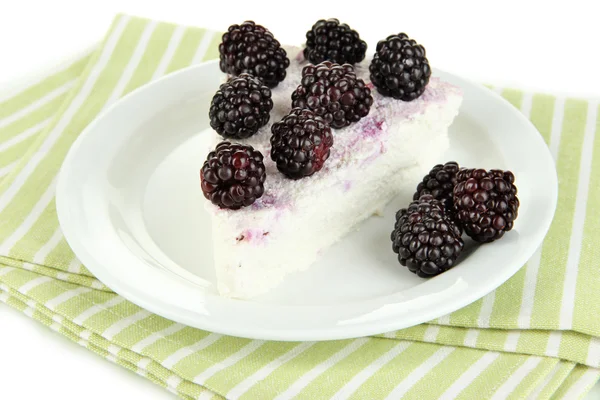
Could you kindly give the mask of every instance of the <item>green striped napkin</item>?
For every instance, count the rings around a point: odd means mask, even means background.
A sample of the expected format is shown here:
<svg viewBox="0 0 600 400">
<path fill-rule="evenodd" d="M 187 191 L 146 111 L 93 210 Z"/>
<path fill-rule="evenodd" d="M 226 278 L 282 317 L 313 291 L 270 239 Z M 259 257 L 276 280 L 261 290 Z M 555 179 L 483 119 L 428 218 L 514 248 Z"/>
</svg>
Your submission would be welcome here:
<svg viewBox="0 0 600 400">
<path fill-rule="evenodd" d="M 114 294 L 81 265 L 67 245 L 58 224 L 54 200 L 56 176 L 70 145 L 102 109 L 137 87 L 170 72 L 217 56 L 219 33 L 118 15 L 100 48 L 6 100 L 0 100 L 0 299 L 72 340 L 185 398 L 275 399 L 430 399 L 574 399 L 582 397 L 600 377 L 600 296 L 599 251 L 593 240 L 600 232 L 600 146 L 598 102 L 495 89 L 531 119 L 546 140 L 557 162 L 560 190 L 556 219 L 543 245 L 521 271 L 494 292 L 464 309 L 423 325 L 374 337 L 340 341 L 289 343 L 234 338 L 187 327 L 155 315 Z"/>
</svg>

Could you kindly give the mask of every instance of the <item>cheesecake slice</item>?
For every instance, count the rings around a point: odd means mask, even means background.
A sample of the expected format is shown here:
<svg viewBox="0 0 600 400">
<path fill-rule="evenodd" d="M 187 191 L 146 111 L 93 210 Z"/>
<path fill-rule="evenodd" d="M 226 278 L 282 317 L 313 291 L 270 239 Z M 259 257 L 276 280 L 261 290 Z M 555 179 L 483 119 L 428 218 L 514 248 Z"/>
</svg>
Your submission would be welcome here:
<svg viewBox="0 0 600 400">
<path fill-rule="evenodd" d="M 334 142 L 331 153 L 322 170 L 309 177 L 298 180 L 291 180 L 278 171 L 270 156 L 271 125 L 280 120 L 291 111 L 291 95 L 300 82 L 302 66 L 306 65 L 299 48 L 288 48 L 288 55 L 296 55 L 287 71 L 287 78 L 272 91 L 274 106 L 269 123 L 253 136 L 239 142 L 252 146 L 263 154 L 267 176 L 264 195 L 252 205 L 238 210 L 220 209 L 207 201 L 207 208 L 212 217 L 214 259 L 219 293 L 223 296 L 246 299 L 264 293 L 281 283 L 288 275 L 307 269 L 324 250 L 358 227 L 360 223 L 381 209 L 393 198 L 401 193 L 413 193 L 418 182 L 431 166 L 442 161 L 442 155 L 449 145 L 448 128 L 457 114 L 462 98 L 461 89 L 433 76 L 424 93 L 411 103 L 381 96 L 376 90 L 372 90 L 374 102 L 368 115 L 358 122 L 340 130 L 333 130 Z M 370 87 L 368 60 L 354 67 L 357 75 Z M 223 139 L 214 132 L 214 146 Z"/>
</svg>

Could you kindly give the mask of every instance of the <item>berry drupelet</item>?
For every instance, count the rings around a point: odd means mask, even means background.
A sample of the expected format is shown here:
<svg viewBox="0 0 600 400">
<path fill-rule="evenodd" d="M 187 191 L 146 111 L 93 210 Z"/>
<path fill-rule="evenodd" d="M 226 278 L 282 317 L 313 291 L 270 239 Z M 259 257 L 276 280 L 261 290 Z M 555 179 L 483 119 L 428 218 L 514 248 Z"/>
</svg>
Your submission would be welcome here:
<svg viewBox="0 0 600 400">
<path fill-rule="evenodd" d="M 396 222 L 391 237 L 393 251 L 398 254 L 398 259 L 401 265 L 406 266 L 412 272 L 421 277 L 431 277 L 439 274 L 451 268 L 462 251 L 464 243 L 461 237 L 461 232 L 451 220 L 445 217 L 442 203 L 435 199 L 430 195 L 423 195 L 420 199 L 412 202 L 408 208 L 400 209 L 396 215 Z"/>
<path fill-rule="evenodd" d="M 417 98 L 423 93 L 431 75 L 431 71 L 424 47 L 403 33 L 389 36 L 384 40 L 378 42 L 375 54 L 370 65 L 370 79 L 382 95 L 405 101 L 411 101 Z"/>
<path fill-rule="evenodd" d="M 317 64 L 327 60 L 340 64 L 346 63 L 351 64 L 358 63 L 364 59 L 367 47 L 366 41 L 360 39 L 360 35 L 346 24 L 340 24 L 339 20 L 335 19 L 321 19 L 314 24 L 311 29 L 306 35 L 306 47 L 304 50 L 304 57 L 314 64 Z"/>
<path fill-rule="evenodd" d="M 330 149 L 333 144 L 333 137 L 329 125 L 312 111 L 307 109 L 294 108 L 287 116 L 272 126 L 271 149 L 271 159 L 276 162 L 278 170 L 291 179 L 299 179 L 311 175 L 320 170 L 330 154 Z"/>
<path fill-rule="evenodd" d="M 519 201 L 516 195 L 518 190 L 514 184 L 515 178 L 513 173 L 509 171 L 476 169 L 462 169 L 458 172 L 453 193 L 453 199 L 457 219 L 462 225 L 466 233 L 474 240 L 480 242 L 491 242 L 500 238 L 513 228 L 514 221 L 518 215 Z"/>
<path fill-rule="evenodd" d="M 301 83 L 292 94 L 292 107 L 308 108 L 321 117 L 333 128 L 339 129 L 358 121 L 367 115 L 373 102 L 371 92 L 362 79 L 357 78 L 353 67 L 348 64 L 340 65 L 326 61 L 317 65 L 309 64 L 303 68 Z"/>
<path fill-rule="evenodd" d="M 285 50 L 281 46 L 270 31 L 252 21 L 247 21 L 239 25 L 235 24 L 229 27 L 227 32 L 223 34 L 222 42 L 219 46 L 220 60 L 220 69 L 224 72 L 234 76 L 243 73 L 248 73 L 257 77 L 270 87 L 275 87 L 280 82 L 284 80 L 286 75 L 286 70 L 290 63 Z"/>
<path fill-rule="evenodd" d="M 453 213 L 453 203 L 452 199 L 454 186 L 456 181 L 456 175 L 459 170 L 459 164 L 453 161 L 452 161 L 442 164 L 435 165 L 432 169 L 423 179 L 418 185 L 412 200 L 417 200 L 423 195 L 428 194 L 432 195 L 434 199 L 439 200 L 444 206 L 447 215 Z"/>
<path fill-rule="evenodd" d="M 210 124 L 220 135 L 226 138 L 244 139 L 253 135 L 268 122 L 273 105 L 270 89 L 260 81 L 249 74 L 244 73 L 232 78 L 227 82 L 222 84 L 212 99 L 209 112 Z"/>
<path fill-rule="evenodd" d="M 234 210 L 250 205 L 263 195 L 266 175 L 262 154 L 251 146 L 235 144 L 226 141 L 218 144 L 215 150 L 209 153 L 200 171 L 201 187 L 205 197 L 217 206 Z"/>
</svg>

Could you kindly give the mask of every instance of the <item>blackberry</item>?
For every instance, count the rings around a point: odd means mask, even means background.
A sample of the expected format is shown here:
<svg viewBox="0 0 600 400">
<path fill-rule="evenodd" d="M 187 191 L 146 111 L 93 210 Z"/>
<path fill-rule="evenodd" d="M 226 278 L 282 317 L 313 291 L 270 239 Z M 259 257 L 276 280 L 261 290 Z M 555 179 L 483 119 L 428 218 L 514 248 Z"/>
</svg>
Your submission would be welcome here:
<svg viewBox="0 0 600 400">
<path fill-rule="evenodd" d="M 401 265 L 406 266 L 412 272 L 421 277 L 431 277 L 439 274 L 453 267 L 464 246 L 460 230 L 452 221 L 444 216 L 443 204 L 429 195 L 423 195 L 420 199 L 411 203 L 408 208 L 400 209 L 396 215 L 396 221 L 391 237 L 393 251 L 398 254 L 398 259 Z"/>
<path fill-rule="evenodd" d="M 273 105 L 270 89 L 257 79 L 248 74 L 244 73 L 221 85 L 212 100 L 209 112 L 210 124 L 221 136 L 228 138 L 245 139 L 255 134 L 259 128 L 267 124 Z"/>
<path fill-rule="evenodd" d="M 371 81 L 382 95 L 405 101 L 411 101 L 417 98 L 423 93 L 431 75 L 431 71 L 424 47 L 418 44 L 404 33 L 389 36 L 377 44 L 376 51 L 369 68 Z"/>
<path fill-rule="evenodd" d="M 433 198 L 442 202 L 447 215 L 453 213 L 453 203 L 452 199 L 454 186 L 456 181 L 456 175 L 459 169 L 459 164 L 453 161 L 449 161 L 443 165 L 441 164 L 435 165 L 432 169 L 423 179 L 418 185 L 412 200 L 418 200 L 422 195 L 429 194 L 433 196 Z"/>
<path fill-rule="evenodd" d="M 360 39 L 360 35 L 346 24 L 340 24 L 339 19 L 321 19 L 312 26 L 311 30 L 306 33 L 306 47 L 304 50 L 304 57 L 314 64 L 317 64 L 327 60 L 340 64 L 354 64 L 362 61 L 365 57 L 367 46 L 366 42 Z"/>
<path fill-rule="evenodd" d="M 358 121 L 367 115 L 373 102 L 371 92 L 362 79 L 357 78 L 353 67 L 348 64 L 340 65 L 326 61 L 317 65 L 309 64 L 303 68 L 301 83 L 292 94 L 292 107 L 308 108 L 324 119 L 331 127 L 340 129 Z"/>
<path fill-rule="evenodd" d="M 271 159 L 276 162 L 278 170 L 288 177 L 294 179 L 299 179 L 313 174 L 321 169 L 324 163 L 328 159 L 333 142 L 333 137 L 329 125 L 312 111 L 306 109 L 294 108 L 287 116 L 272 126 L 271 149 Z"/>
<path fill-rule="evenodd" d="M 200 171 L 201 187 L 205 197 L 217 206 L 234 210 L 250 205 L 263 195 L 266 175 L 262 154 L 251 146 L 235 144 L 225 141 L 218 144 L 215 150 L 210 152 Z"/>
<path fill-rule="evenodd" d="M 243 73 L 248 73 L 258 78 L 270 87 L 275 87 L 280 82 L 284 80 L 286 75 L 286 70 L 290 63 L 285 50 L 281 46 L 270 31 L 252 21 L 247 21 L 239 25 L 231 25 L 222 37 L 222 42 L 219 46 L 220 60 L 220 69 L 224 72 L 234 76 Z"/>
<path fill-rule="evenodd" d="M 453 193 L 453 199 L 456 214 L 466 233 L 477 242 L 491 242 L 501 238 L 507 232 L 511 230 L 518 215 L 519 201 L 516 195 L 518 190 L 514 184 L 515 178 L 511 171 L 475 169 L 462 169 L 458 172 Z"/>
</svg>

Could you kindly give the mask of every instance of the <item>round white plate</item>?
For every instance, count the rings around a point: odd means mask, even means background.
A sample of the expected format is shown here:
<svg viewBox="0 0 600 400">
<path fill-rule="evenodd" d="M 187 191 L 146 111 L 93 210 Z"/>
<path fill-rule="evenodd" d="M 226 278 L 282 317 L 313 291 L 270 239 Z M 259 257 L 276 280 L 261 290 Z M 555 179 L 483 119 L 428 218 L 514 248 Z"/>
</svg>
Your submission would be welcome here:
<svg viewBox="0 0 600 400">
<path fill-rule="evenodd" d="M 498 242 L 477 247 L 469 243 L 458 266 L 433 279 L 422 280 L 398 264 L 389 239 L 396 209 L 408 202 L 408 197 L 394 200 L 382 217 L 371 217 L 361 228 L 328 250 L 308 271 L 296 274 L 268 294 L 249 301 L 222 298 L 217 294 L 213 267 L 211 229 L 199 183 L 199 169 L 205 157 L 208 105 L 221 80 L 221 73 L 216 62 L 209 62 L 169 75 L 130 94 L 103 113 L 82 133 L 71 149 L 63 165 L 57 189 L 58 216 L 66 239 L 83 264 L 103 282 L 125 298 L 159 315 L 192 326 L 229 335 L 272 340 L 325 340 L 364 336 L 412 326 L 452 312 L 478 299 L 502 284 L 523 265 L 542 241 L 552 220 L 557 198 L 557 181 L 553 161 L 540 135 L 528 120 L 500 97 L 487 89 L 441 71 L 434 73 L 463 88 L 465 97 L 460 113 L 450 130 L 451 148 L 443 161 L 453 159 L 466 166 L 510 169 L 516 174 L 521 204 L 515 229 Z"/>
</svg>

